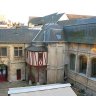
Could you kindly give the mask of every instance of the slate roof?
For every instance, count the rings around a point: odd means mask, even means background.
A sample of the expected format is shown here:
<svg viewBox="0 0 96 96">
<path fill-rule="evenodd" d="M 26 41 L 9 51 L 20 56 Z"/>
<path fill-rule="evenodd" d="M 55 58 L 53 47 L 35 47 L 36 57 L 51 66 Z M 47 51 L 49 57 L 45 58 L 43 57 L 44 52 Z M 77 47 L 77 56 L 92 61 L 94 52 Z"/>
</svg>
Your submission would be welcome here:
<svg viewBox="0 0 96 96">
<path fill-rule="evenodd" d="M 40 33 L 39 33 L 35 39 L 34 38 L 32 42 L 56 42 L 63 41 L 64 43 L 64 36 L 63 27 L 62 27 L 57 24 L 53 24 L 49 25 L 45 25 L 42 29 Z"/>
<path fill-rule="evenodd" d="M 24 28 L 26 29 L 22 28 L 18 28 L 16 29 L 0 29 L 0 43 L 31 43 L 33 37 L 35 37 L 35 36 L 38 32 L 40 30 L 35 30 Z"/>
<path fill-rule="evenodd" d="M 55 13 L 42 17 L 38 17 L 30 19 L 28 23 L 32 23 L 34 25 L 45 25 L 47 23 L 55 23 L 60 19 L 63 14 L 63 13 L 60 14 Z"/>
<path fill-rule="evenodd" d="M 59 21 L 58 24 L 64 26 L 68 26 L 81 25 L 85 24 L 96 23 L 96 17 L 91 17 L 93 18 L 89 18 L 77 19 L 69 20 Z"/>
<path fill-rule="evenodd" d="M 32 45 L 32 46 L 26 48 L 26 50 L 38 52 L 47 52 L 47 47 L 45 46 L 36 46 Z"/>
<path fill-rule="evenodd" d="M 96 44 L 96 18 L 89 18 L 91 19 L 87 19 L 77 20 L 74 24 L 70 23 L 72 24 L 69 23 L 68 25 L 64 25 L 63 30 L 64 28 L 64 33 L 66 37 L 65 38 L 66 41 L 68 42 L 83 43 L 92 44 Z"/>
<path fill-rule="evenodd" d="M 42 30 L 33 41 L 34 42 L 63 42 L 61 41 L 65 42 L 69 42 L 82 43 L 92 44 L 96 44 L 96 17 L 94 17 L 90 18 L 79 19 L 73 20 L 66 20 L 59 22 L 57 23 L 59 24 L 51 24 L 47 26 L 46 24 L 42 29 Z"/>
<path fill-rule="evenodd" d="M 92 44 L 96 44 L 96 17 L 92 18 L 82 19 L 71 20 L 67 20 L 56 23 L 58 24 L 49 23 L 51 24 L 46 24 L 43 26 L 41 32 L 40 30 L 32 29 L 16 28 L 18 29 L 0 29 L 0 43 L 23 43 L 44 42 L 48 42 L 46 43 L 53 42 L 68 42 L 83 43 Z"/>
<path fill-rule="evenodd" d="M 33 19 L 29 20 L 29 23 L 32 23 L 34 25 L 42 25 L 40 24 L 44 25 L 45 23 L 52 22 L 52 17 L 54 16 L 55 18 L 57 13 L 54 13 L 43 17 L 31 18 Z"/>
<path fill-rule="evenodd" d="M 34 25 L 41 25 L 43 23 L 42 18 L 43 17 L 37 17 L 35 18 L 31 18 L 28 23 L 32 23 Z"/>
</svg>

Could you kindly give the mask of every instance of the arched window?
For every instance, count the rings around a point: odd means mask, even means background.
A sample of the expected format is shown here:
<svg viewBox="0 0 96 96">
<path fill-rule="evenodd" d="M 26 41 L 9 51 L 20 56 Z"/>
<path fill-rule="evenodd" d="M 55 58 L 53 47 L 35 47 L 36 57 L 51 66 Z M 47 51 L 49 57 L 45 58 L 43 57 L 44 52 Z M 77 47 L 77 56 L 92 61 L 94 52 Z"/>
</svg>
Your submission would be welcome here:
<svg viewBox="0 0 96 96">
<path fill-rule="evenodd" d="M 96 77 L 96 58 L 93 58 L 91 62 L 92 65 L 91 70 L 91 75 L 92 77 Z"/>
<path fill-rule="evenodd" d="M 71 70 L 75 70 L 75 58 L 76 58 L 75 54 L 70 54 L 70 68 Z"/>
<path fill-rule="evenodd" d="M 80 69 L 79 72 L 85 74 L 86 74 L 87 64 L 87 57 L 85 56 L 80 56 L 79 61 L 80 68 L 79 66 Z"/>
</svg>

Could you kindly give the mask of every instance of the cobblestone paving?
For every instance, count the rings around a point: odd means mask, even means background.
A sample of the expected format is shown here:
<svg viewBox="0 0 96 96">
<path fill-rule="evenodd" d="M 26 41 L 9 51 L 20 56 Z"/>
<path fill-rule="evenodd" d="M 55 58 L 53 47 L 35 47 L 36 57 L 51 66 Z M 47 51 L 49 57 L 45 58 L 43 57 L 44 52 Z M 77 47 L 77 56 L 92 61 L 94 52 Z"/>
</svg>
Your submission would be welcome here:
<svg viewBox="0 0 96 96">
<path fill-rule="evenodd" d="M 16 82 L 6 82 L 0 83 L 0 96 L 8 96 L 8 88 L 20 87 L 29 86 L 27 82 L 23 81 L 20 81 Z"/>
</svg>

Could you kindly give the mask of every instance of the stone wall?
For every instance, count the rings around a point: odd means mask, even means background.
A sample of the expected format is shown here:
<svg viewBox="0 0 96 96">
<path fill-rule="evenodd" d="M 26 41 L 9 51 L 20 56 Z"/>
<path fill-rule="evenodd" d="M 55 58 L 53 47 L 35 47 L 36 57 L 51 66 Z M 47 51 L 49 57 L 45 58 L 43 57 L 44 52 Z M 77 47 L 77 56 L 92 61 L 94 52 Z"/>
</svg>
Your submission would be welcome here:
<svg viewBox="0 0 96 96">
<path fill-rule="evenodd" d="M 75 54 L 76 58 L 75 63 L 75 70 L 70 70 L 70 69 L 68 66 L 68 78 L 71 80 L 69 81 L 73 83 L 82 89 L 85 89 L 88 94 L 92 94 L 87 96 L 96 96 L 96 78 L 94 77 L 93 79 L 91 76 L 91 62 L 92 58 L 96 58 L 96 50 L 95 52 L 96 46 L 95 48 L 96 45 L 79 44 L 71 43 L 70 43 L 68 46 L 68 54 L 70 57 L 70 54 Z M 79 66 L 80 68 L 79 63 L 79 56 L 80 56 L 83 55 L 87 57 L 87 65 L 86 74 L 79 73 Z M 69 65 L 70 67 L 70 58 L 69 60 Z"/>
<path fill-rule="evenodd" d="M 47 83 L 60 83 L 64 81 L 64 64 L 68 63 L 67 62 L 67 59 L 63 59 L 65 58 L 65 55 L 66 53 L 64 49 L 67 49 L 65 48 L 66 46 L 64 43 L 60 44 L 56 43 L 54 44 L 49 44 L 48 47 L 48 58 L 47 73 Z"/>
<path fill-rule="evenodd" d="M 28 44 L 0 44 L 0 47 L 7 47 L 7 56 L 1 57 L 0 58 L 0 64 L 4 64 L 7 65 L 8 69 L 8 81 L 12 82 L 13 81 L 17 81 L 17 77 L 16 74 L 17 76 L 16 71 L 17 69 L 21 69 L 21 80 L 25 80 L 25 51 L 24 53 L 26 46 L 27 48 Z M 14 47 L 22 47 L 23 49 L 23 56 L 21 57 L 14 57 Z"/>
</svg>

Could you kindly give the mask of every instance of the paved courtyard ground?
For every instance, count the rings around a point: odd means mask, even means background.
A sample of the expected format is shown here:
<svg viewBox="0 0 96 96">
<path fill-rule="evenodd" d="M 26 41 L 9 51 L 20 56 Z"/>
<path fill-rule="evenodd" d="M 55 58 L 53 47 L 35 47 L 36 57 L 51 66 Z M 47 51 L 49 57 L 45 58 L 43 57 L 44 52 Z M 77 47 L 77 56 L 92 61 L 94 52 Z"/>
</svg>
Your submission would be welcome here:
<svg viewBox="0 0 96 96">
<path fill-rule="evenodd" d="M 19 81 L 17 82 L 6 82 L 0 83 L 0 96 L 8 96 L 8 88 L 20 87 L 29 86 L 28 83 L 29 82 L 23 81 Z"/>
<path fill-rule="evenodd" d="M 28 83 L 28 82 L 25 81 L 17 81 L 17 82 L 3 82 L 3 83 L 0 83 L 0 96 L 8 96 L 8 88 L 14 88 L 14 87 L 24 87 L 24 86 L 30 86 Z M 75 93 L 78 93 L 76 90 L 74 90 L 75 91 Z M 74 88 L 73 88 L 74 89 Z M 79 96 L 79 95 L 78 96 Z"/>
</svg>

